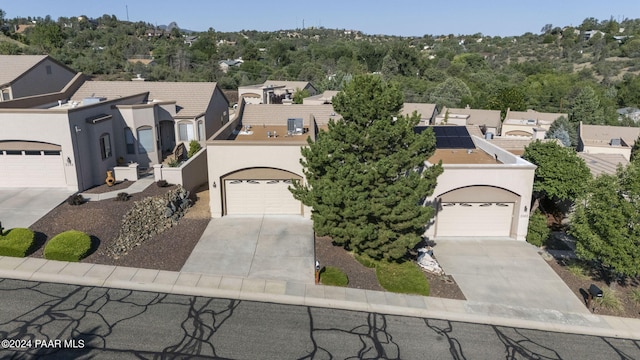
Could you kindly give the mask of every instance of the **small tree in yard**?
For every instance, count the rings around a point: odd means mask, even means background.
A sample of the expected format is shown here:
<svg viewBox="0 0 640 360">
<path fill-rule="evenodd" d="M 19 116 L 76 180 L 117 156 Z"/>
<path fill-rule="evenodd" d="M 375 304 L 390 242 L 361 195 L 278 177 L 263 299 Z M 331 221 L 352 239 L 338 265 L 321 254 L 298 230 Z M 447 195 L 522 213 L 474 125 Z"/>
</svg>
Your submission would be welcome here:
<svg viewBox="0 0 640 360">
<path fill-rule="evenodd" d="M 365 254 L 375 259 L 396 260 L 402 259 L 420 240 L 426 225 L 434 214 L 434 208 L 421 206 L 424 199 L 434 191 L 437 176 L 443 171 L 440 165 L 425 168 L 424 162 L 435 151 L 435 138 L 431 130 L 416 134 L 413 128 L 419 121 L 419 116 L 404 117 L 399 115 L 403 102 L 402 94 L 396 86 L 386 83 L 378 76 L 357 76 L 333 99 L 334 109 L 344 117 L 336 121 L 330 120 L 327 131 L 320 131 L 315 142 L 309 138 L 309 146 L 302 149 L 302 163 L 308 184 L 296 183 L 292 190 L 294 197 L 313 209 L 312 217 L 317 234 L 321 236 L 331 236 L 334 242 L 354 251 L 359 254 Z"/>
<path fill-rule="evenodd" d="M 576 252 L 581 259 L 591 261 L 597 265 L 609 281 L 629 276 L 634 277 L 640 275 L 640 162 L 632 162 L 626 169 L 619 169 L 617 176 L 607 175 L 601 175 L 593 183 L 590 194 L 577 207 L 572 219 L 570 233 L 577 239 Z"/>
<path fill-rule="evenodd" d="M 533 188 L 533 204 L 531 208 L 531 214 L 538 208 L 541 201 L 546 199 L 551 200 L 558 208 L 569 203 L 573 203 L 575 199 L 585 194 L 591 175 L 589 169 L 583 160 L 579 158 L 573 149 L 565 148 L 554 142 L 542 142 L 538 140 L 526 147 L 522 158 L 536 165 Z"/>
</svg>

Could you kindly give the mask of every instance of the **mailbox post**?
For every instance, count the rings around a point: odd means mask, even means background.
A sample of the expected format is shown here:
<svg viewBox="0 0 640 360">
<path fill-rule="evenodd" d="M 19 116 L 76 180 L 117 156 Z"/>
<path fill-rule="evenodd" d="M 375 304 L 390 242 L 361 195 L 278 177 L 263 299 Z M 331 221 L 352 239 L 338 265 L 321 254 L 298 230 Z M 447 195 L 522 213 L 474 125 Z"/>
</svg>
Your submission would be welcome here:
<svg viewBox="0 0 640 360">
<path fill-rule="evenodd" d="M 319 261 L 316 260 L 315 265 L 315 283 L 316 285 L 319 284 L 320 278 L 320 265 Z"/>
<path fill-rule="evenodd" d="M 591 303 L 594 297 L 595 298 L 602 298 L 603 296 L 603 292 L 599 287 L 594 284 L 591 284 L 588 290 L 588 295 L 587 306 L 590 310 L 591 308 Z"/>
</svg>

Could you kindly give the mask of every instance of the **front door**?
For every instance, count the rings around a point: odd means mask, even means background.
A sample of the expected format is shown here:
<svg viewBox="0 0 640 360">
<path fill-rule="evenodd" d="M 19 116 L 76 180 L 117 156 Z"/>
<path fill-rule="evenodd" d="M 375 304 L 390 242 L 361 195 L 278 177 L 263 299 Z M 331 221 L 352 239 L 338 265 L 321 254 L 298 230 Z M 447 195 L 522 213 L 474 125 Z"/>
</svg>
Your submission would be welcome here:
<svg viewBox="0 0 640 360">
<path fill-rule="evenodd" d="M 160 140 L 161 142 L 160 147 L 162 151 L 163 156 L 168 153 L 172 152 L 176 144 L 175 139 L 175 127 L 173 121 L 160 121 Z"/>
</svg>

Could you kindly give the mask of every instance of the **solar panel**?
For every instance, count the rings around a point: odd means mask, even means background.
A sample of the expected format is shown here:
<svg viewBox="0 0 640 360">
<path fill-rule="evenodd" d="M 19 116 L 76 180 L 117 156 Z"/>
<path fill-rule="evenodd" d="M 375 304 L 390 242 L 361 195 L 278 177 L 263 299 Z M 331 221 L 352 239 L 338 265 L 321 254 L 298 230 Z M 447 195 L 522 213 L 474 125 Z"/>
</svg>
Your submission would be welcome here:
<svg viewBox="0 0 640 360">
<path fill-rule="evenodd" d="M 436 149 L 475 149 L 475 146 L 465 126 L 422 126 L 420 127 L 415 127 L 414 131 L 419 134 L 429 128 L 433 129 L 436 139 Z"/>
</svg>

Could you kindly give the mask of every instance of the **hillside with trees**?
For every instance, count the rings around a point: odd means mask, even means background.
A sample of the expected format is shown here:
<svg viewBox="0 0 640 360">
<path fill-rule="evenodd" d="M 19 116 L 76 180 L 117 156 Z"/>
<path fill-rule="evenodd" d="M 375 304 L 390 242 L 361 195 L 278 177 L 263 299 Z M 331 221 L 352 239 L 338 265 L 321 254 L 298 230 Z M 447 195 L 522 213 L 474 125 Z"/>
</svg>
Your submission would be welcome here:
<svg viewBox="0 0 640 360">
<path fill-rule="evenodd" d="M 148 23 L 123 21 L 110 14 L 93 20 L 85 16 L 63 17 L 56 20 L 46 17 L 6 19 L 0 9 L 0 54 L 47 54 L 76 70 L 104 80 L 127 80 L 139 74 L 149 81 L 216 81 L 223 89 L 235 89 L 239 86 L 272 80 L 309 80 L 320 90 L 338 90 L 355 75 L 378 72 L 388 81 L 397 82 L 407 102 L 429 102 L 450 107 L 465 107 L 506 110 L 524 110 L 529 108 L 544 112 L 568 112 L 573 123 L 578 120 L 601 124 L 619 124 L 616 108 L 640 106 L 640 19 L 608 20 L 586 19 L 578 27 L 543 26 L 539 34 L 528 33 L 513 37 L 485 36 L 480 33 L 469 35 L 426 35 L 419 38 L 364 34 L 355 30 L 312 28 L 263 32 L 247 30 L 232 33 L 218 32 L 211 28 L 205 32 L 194 33 L 182 30 L 174 23 L 167 27 L 158 28 Z M 241 66 L 231 66 L 226 73 L 218 66 L 221 60 L 242 59 Z M 632 125 L 632 121 L 622 121 L 626 125 Z"/>
</svg>

